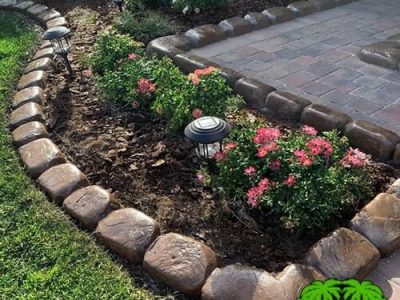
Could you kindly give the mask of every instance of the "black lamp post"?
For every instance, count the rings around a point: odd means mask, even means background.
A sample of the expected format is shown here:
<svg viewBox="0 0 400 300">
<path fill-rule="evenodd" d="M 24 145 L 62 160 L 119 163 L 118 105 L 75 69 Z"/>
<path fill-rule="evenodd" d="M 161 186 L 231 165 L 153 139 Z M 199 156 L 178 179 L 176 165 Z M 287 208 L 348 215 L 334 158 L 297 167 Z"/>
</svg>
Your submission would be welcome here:
<svg viewBox="0 0 400 300">
<path fill-rule="evenodd" d="M 69 74 L 73 73 L 70 63 L 68 59 L 68 53 L 70 49 L 70 46 L 68 38 L 70 31 L 67 27 L 59 26 L 55 27 L 53 27 L 49 29 L 44 33 L 43 38 L 45 40 L 49 40 L 51 43 L 54 50 L 56 54 L 60 55 L 64 60 L 68 70 Z"/>
<path fill-rule="evenodd" d="M 111 2 L 118 6 L 120 12 L 124 11 L 123 10 L 123 8 L 124 0 L 111 0 Z"/>
<path fill-rule="evenodd" d="M 225 137 L 227 137 L 230 131 L 230 126 L 225 121 L 215 117 L 206 116 L 193 121 L 185 127 L 184 133 L 186 137 L 196 144 L 196 152 L 199 157 L 207 159 L 211 159 L 216 152 L 223 150 L 223 144 L 222 142 Z"/>
</svg>

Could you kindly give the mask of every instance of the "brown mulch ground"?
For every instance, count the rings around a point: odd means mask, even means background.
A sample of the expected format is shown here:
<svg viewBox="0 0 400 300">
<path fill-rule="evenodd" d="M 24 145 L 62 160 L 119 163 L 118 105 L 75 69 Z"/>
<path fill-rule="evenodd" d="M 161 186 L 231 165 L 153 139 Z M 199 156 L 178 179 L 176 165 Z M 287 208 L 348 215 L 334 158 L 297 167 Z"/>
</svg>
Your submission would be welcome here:
<svg viewBox="0 0 400 300">
<path fill-rule="evenodd" d="M 223 265 L 238 262 L 256 266 L 272 272 L 280 271 L 290 262 L 297 262 L 314 242 L 325 234 L 305 238 L 270 224 L 267 220 L 263 220 L 261 216 L 244 211 L 233 210 L 221 204 L 211 191 L 203 188 L 196 183 L 195 172 L 201 164 L 194 153 L 191 145 L 180 136 L 172 136 L 166 131 L 165 121 L 150 115 L 136 113 L 101 102 L 98 98 L 92 81 L 82 76 L 85 55 L 89 53 L 99 31 L 107 25 L 115 12 L 110 13 L 106 6 L 78 5 L 76 1 L 71 1 L 66 14 L 72 29 L 71 41 L 73 45 L 72 50 L 73 68 L 76 72 L 74 77 L 68 77 L 62 66 L 57 65 L 56 70 L 49 78 L 50 82 L 47 94 L 48 127 L 54 140 L 68 157 L 73 162 L 87 175 L 92 184 L 99 184 L 113 192 L 117 200 L 114 205 L 134 207 L 147 213 L 159 222 L 163 232 L 176 232 L 191 236 L 204 241 L 217 252 Z M 397 171 L 386 165 L 375 164 L 376 192 L 384 191 Z M 164 287 L 141 275 L 134 277 L 136 281 L 160 294 L 170 293 Z M 133 275 L 138 275 L 138 269 L 131 269 Z M 340 224 L 345 224 L 347 220 L 341 220 Z M 271 124 L 278 124 L 271 119 Z"/>
</svg>

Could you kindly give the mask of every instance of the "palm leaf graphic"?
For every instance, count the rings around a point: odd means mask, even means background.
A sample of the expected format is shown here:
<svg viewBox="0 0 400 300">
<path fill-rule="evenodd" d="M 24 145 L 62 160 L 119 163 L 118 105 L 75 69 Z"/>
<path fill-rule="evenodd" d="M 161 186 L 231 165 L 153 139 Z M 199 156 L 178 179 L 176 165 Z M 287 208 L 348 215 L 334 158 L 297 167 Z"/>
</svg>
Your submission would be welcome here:
<svg viewBox="0 0 400 300">
<path fill-rule="evenodd" d="M 344 294 L 343 296 L 345 300 L 386 300 L 381 289 L 370 281 L 367 280 L 360 283 L 359 281 L 353 279 L 349 279 L 342 282 L 345 286 L 343 290 Z"/>
<path fill-rule="evenodd" d="M 318 280 L 314 281 L 303 289 L 301 294 L 299 300 L 340 300 L 341 289 L 339 286 L 341 283 L 341 281 L 333 279 L 329 279 L 324 282 Z"/>
</svg>

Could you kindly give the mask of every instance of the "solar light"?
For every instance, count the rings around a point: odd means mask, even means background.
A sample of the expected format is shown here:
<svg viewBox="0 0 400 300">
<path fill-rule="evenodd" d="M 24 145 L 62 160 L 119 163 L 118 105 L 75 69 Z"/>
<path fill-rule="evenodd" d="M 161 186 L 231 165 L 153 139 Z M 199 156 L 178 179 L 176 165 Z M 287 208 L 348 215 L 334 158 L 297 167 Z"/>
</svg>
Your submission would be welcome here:
<svg viewBox="0 0 400 300">
<path fill-rule="evenodd" d="M 124 11 L 123 10 L 123 6 L 124 2 L 123 0 L 110 0 L 111 2 L 112 3 L 118 6 L 120 12 Z"/>
<path fill-rule="evenodd" d="M 187 138 L 196 144 L 196 152 L 199 157 L 207 159 L 211 159 L 215 153 L 223 150 L 223 139 L 228 136 L 230 130 L 230 126 L 225 121 L 215 117 L 207 116 L 195 120 L 186 126 L 184 133 Z"/>
<path fill-rule="evenodd" d="M 70 63 L 68 59 L 68 53 L 70 49 L 70 46 L 68 38 L 70 31 L 71 30 L 66 27 L 61 26 L 57 26 L 49 29 L 45 32 L 43 36 L 43 40 L 48 40 L 50 41 L 55 52 L 57 54 L 63 57 L 64 60 L 68 70 L 69 74 L 73 73 Z"/>
</svg>

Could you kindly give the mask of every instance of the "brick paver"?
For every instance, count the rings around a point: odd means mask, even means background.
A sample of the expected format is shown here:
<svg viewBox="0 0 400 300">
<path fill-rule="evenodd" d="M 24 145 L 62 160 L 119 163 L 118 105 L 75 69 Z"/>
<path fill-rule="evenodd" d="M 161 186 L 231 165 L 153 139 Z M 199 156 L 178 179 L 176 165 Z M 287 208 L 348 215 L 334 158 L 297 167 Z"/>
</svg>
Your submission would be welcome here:
<svg viewBox="0 0 400 300">
<path fill-rule="evenodd" d="M 400 32 L 400 0 L 361 0 L 356 2 L 318 13 L 223 41 L 198 49 L 191 50 L 192 52 L 240 72 L 246 76 L 255 78 L 284 91 L 288 91 L 306 98 L 311 101 L 344 111 L 354 118 L 369 121 L 399 133 L 400 129 L 400 72 L 387 69 L 365 63 L 358 58 L 357 53 L 360 47 L 386 38 Z"/>
<path fill-rule="evenodd" d="M 400 300 L 400 249 L 390 257 L 381 259 L 378 266 L 374 272 L 368 276 L 369 281 L 370 280 L 382 288 L 386 298 L 389 300 Z"/>
</svg>

